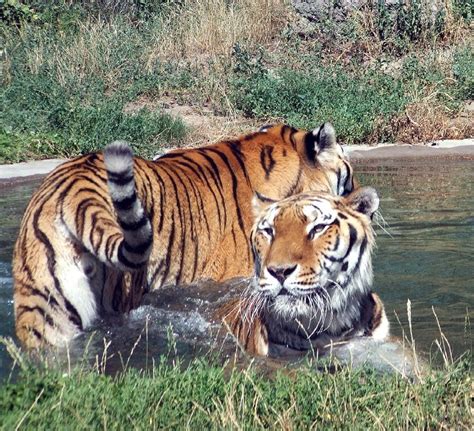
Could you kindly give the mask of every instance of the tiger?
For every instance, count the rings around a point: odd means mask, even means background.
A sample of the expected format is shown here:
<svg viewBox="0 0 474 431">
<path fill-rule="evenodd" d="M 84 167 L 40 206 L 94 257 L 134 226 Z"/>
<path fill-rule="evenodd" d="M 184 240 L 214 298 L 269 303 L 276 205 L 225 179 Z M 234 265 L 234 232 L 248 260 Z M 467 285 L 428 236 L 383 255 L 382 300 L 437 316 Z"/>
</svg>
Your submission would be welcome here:
<svg viewBox="0 0 474 431">
<path fill-rule="evenodd" d="M 371 290 L 373 276 L 371 255 L 375 242 L 371 220 L 379 205 L 378 193 L 372 188 L 365 187 L 355 190 L 347 196 L 339 196 L 325 192 L 309 192 L 295 195 L 268 205 L 257 203 L 255 211 L 258 215 L 251 232 L 251 246 L 254 256 L 254 276 L 249 286 L 240 296 L 222 304 L 215 316 L 224 324 L 224 330 L 230 332 L 244 350 L 251 354 L 261 356 L 277 356 L 287 349 L 291 351 L 308 351 L 327 352 L 333 345 L 361 337 L 371 337 L 375 340 L 386 340 L 389 335 L 389 324 L 381 298 Z"/>
<path fill-rule="evenodd" d="M 121 141 L 112 142 L 101 152 L 84 155 L 65 162 L 50 173 L 32 196 L 22 220 L 13 256 L 14 302 L 16 334 L 21 343 L 29 349 L 43 346 L 62 346 L 91 326 L 102 314 L 126 312 L 138 306 L 143 295 L 166 284 L 181 285 L 204 279 L 223 280 L 252 274 L 253 258 L 248 241 L 253 222 L 252 199 L 268 202 L 309 190 L 319 190 L 344 196 L 354 188 L 353 170 L 336 139 L 335 130 L 329 122 L 313 130 L 305 131 L 282 124 L 265 126 L 258 131 L 240 137 L 197 148 L 171 150 L 153 161 L 134 156 L 129 144 Z"/>
</svg>

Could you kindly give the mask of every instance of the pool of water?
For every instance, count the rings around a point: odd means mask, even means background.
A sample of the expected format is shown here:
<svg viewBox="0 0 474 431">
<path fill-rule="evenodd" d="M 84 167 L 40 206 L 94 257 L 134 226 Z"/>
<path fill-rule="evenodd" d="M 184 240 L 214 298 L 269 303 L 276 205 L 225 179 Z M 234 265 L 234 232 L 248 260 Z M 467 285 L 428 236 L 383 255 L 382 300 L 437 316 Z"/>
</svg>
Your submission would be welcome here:
<svg viewBox="0 0 474 431">
<path fill-rule="evenodd" d="M 383 299 L 391 324 L 392 334 L 402 338 L 404 334 L 410 338 L 407 311 L 407 300 L 411 301 L 411 322 L 417 349 L 427 357 L 438 351 L 434 340 L 441 340 L 439 325 L 449 344 L 454 358 L 472 348 L 470 318 L 474 304 L 474 197 L 473 193 L 474 161 L 464 159 L 450 160 L 439 158 L 425 160 L 419 158 L 354 161 L 361 184 L 375 186 L 381 198 L 381 215 L 377 229 L 377 247 L 374 259 L 375 289 Z M 235 345 L 232 340 L 217 335 L 218 327 L 211 319 L 218 303 L 238 294 L 246 284 L 246 280 L 236 280 L 222 285 L 208 282 L 186 288 L 173 287 L 146 298 L 144 305 L 128 315 L 99 322 L 94 329 L 75 340 L 68 353 L 59 359 L 76 362 L 81 358 L 111 372 L 129 367 L 147 367 L 163 355 L 171 359 L 177 355 L 187 359 L 213 352 L 223 358 L 228 358 L 234 353 Z M 39 183 L 35 181 L 0 187 L 0 335 L 14 337 L 11 266 L 11 254 L 23 212 L 30 196 Z M 12 361 L 4 346 L 0 344 L 0 381 L 11 372 Z M 289 362 L 286 359 L 261 362 L 266 370 Z M 360 347 L 366 352 L 370 345 Z"/>
</svg>

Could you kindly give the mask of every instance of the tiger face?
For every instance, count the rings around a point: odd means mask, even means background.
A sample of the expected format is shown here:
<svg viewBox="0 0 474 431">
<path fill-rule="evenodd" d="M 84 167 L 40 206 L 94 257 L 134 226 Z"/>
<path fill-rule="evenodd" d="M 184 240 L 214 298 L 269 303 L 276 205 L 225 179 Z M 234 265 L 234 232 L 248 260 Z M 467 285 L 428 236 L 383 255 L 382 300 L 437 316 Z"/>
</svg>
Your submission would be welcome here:
<svg viewBox="0 0 474 431">
<path fill-rule="evenodd" d="M 261 213 L 252 229 L 251 240 L 255 263 L 255 276 L 251 297 L 259 306 L 270 333 L 270 338 L 281 338 L 275 331 L 295 334 L 307 340 L 320 333 L 338 334 L 353 328 L 360 319 L 361 305 L 369 294 L 372 280 L 371 252 L 374 245 L 374 234 L 371 224 L 371 216 L 378 209 L 379 199 L 375 190 L 371 188 L 362 188 L 345 197 L 335 196 L 324 193 L 300 194 L 272 204 Z"/>
</svg>

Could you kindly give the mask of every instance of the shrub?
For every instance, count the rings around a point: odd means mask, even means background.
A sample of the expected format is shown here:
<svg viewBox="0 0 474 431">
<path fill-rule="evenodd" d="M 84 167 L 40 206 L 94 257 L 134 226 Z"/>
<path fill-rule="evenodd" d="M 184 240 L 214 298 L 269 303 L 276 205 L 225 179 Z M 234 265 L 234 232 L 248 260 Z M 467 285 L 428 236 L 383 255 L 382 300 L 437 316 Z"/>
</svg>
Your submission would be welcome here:
<svg viewBox="0 0 474 431">
<path fill-rule="evenodd" d="M 323 66 L 316 61 L 304 71 L 295 71 L 286 69 L 268 70 L 263 69 L 260 61 L 253 62 L 250 58 L 238 51 L 237 58 L 236 77 L 233 81 L 232 101 L 246 116 L 281 119 L 297 127 L 312 128 L 324 121 L 331 121 L 340 133 L 340 138 L 347 143 L 360 143 L 370 141 L 375 121 L 386 121 L 403 110 L 406 103 L 403 88 L 400 82 L 382 73 L 375 72 L 370 70 L 353 74 L 335 66 Z M 390 139 L 391 135 L 378 138 Z"/>
</svg>

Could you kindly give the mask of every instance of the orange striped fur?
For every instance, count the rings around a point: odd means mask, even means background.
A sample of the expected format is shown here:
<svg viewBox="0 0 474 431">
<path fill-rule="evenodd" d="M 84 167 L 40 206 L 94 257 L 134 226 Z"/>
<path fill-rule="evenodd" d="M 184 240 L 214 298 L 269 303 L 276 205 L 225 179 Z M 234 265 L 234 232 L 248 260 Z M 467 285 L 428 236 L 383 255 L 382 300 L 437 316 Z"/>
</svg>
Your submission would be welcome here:
<svg viewBox="0 0 474 431">
<path fill-rule="evenodd" d="M 238 276 L 247 276 L 252 273 L 253 259 L 248 240 L 253 222 L 252 200 L 255 195 L 262 201 L 281 199 L 306 190 L 320 190 L 332 193 L 346 194 L 353 189 L 352 170 L 336 141 L 332 125 L 326 124 L 316 130 L 308 132 L 281 125 L 265 127 L 259 132 L 200 148 L 170 151 L 153 162 L 134 156 L 126 144 L 118 142 L 107 147 L 104 154 L 95 153 L 76 158 L 61 165 L 48 175 L 31 199 L 24 216 L 14 251 L 13 267 L 16 332 L 23 344 L 31 348 L 46 344 L 61 345 L 88 327 L 103 313 L 128 311 L 139 304 L 143 293 L 166 284 L 183 284 L 207 278 L 219 281 Z"/>
</svg>

